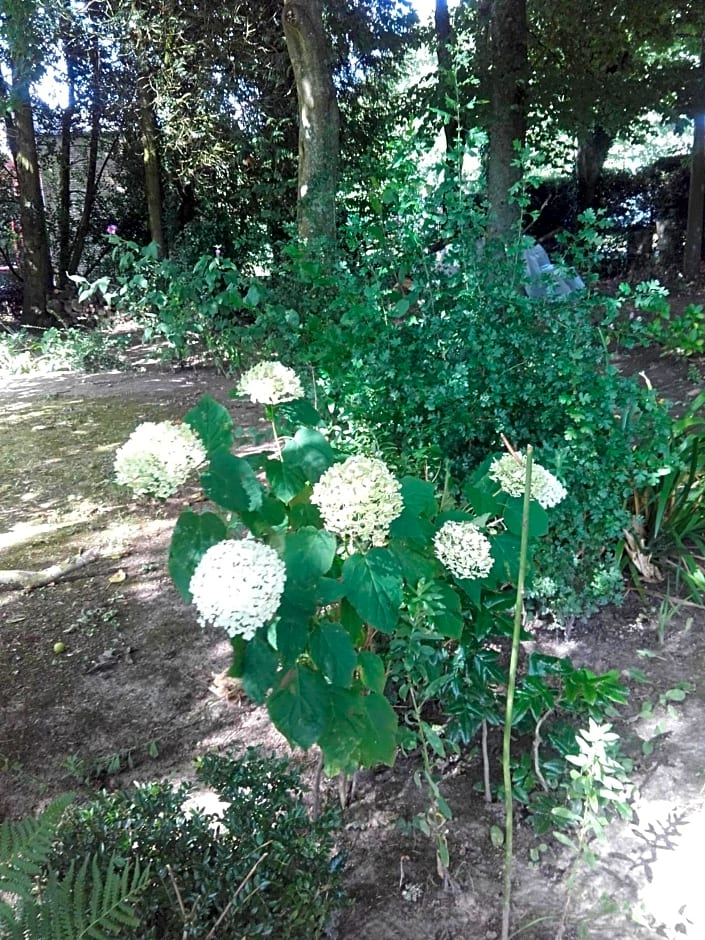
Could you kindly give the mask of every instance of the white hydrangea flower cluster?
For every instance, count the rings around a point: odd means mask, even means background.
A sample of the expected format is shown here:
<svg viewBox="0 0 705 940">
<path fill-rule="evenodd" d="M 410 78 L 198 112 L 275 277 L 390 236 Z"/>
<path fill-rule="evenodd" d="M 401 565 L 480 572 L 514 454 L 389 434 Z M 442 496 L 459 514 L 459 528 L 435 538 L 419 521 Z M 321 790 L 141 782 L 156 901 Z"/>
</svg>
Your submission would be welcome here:
<svg viewBox="0 0 705 940">
<path fill-rule="evenodd" d="M 116 453 L 114 466 L 116 483 L 129 487 L 138 495 L 151 495 L 164 499 L 174 494 L 186 480 L 191 472 L 206 460 L 207 454 L 201 439 L 188 425 L 164 421 L 159 423 L 147 422 L 140 424 Z"/>
<path fill-rule="evenodd" d="M 198 612 L 201 625 L 209 624 L 222 628 L 232 637 L 239 635 L 249 641 L 258 629 L 272 620 L 278 610 L 286 579 L 285 564 L 274 549 L 253 539 L 237 540 L 228 539 L 211 546 L 202 557 L 191 578 L 189 589 Z"/>
<path fill-rule="evenodd" d="M 249 397 L 252 402 L 268 405 L 277 405 L 285 402 L 299 399 L 304 397 L 304 392 L 300 380 L 294 371 L 276 360 L 259 362 L 243 374 L 237 386 L 238 394 Z"/>
<path fill-rule="evenodd" d="M 311 501 L 318 506 L 328 530 L 348 539 L 354 539 L 380 547 L 386 542 L 391 524 L 401 513 L 403 509 L 401 486 L 382 460 L 363 456 L 351 456 L 342 463 L 331 466 L 314 486 Z"/>
<path fill-rule="evenodd" d="M 526 456 L 520 454 L 516 455 L 508 454 L 492 462 L 489 471 L 490 478 L 498 482 L 502 490 L 512 496 L 518 497 L 524 494 L 526 470 Z M 567 494 L 565 487 L 554 475 L 537 463 L 532 463 L 532 471 L 531 496 L 538 501 L 544 509 L 551 508 L 563 500 Z"/>
<path fill-rule="evenodd" d="M 436 556 L 447 569 L 458 579 L 473 580 L 485 577 L 490 573 L 494 562 L 491 552 L 491 544 L 489 540 L 474 523 L 466 521 L 448 521 L 443 524 L 434 537 L 434 551 Z"/>
</svg>

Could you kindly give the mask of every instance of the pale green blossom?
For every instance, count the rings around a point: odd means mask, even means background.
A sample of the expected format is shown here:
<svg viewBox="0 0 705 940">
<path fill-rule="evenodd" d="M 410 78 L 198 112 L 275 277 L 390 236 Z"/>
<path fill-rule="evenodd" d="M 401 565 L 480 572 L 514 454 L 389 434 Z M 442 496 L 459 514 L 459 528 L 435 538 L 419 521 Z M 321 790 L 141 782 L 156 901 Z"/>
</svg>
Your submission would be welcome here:
<svg viewBox="0 0 705 940">
<path fill-rule="evenodd" d="M 526 455 L 519 454 L 515 455 L 507 454 L 492 462 L 489 471 L 489 477 L 499 483 L 501 489 L 508 494 L 515 497 L 523 496 L 525 487 L 526 467 Z M 565 487 L 554 475 L 537 463 L 532 463 L 532 472 L 531 495 L 545 509 L 553 507 L 563 500 L 567 494 Z"/>
<path fill-rule="evenodd" d="M 116 483 L 129 487 L 138 495 L 150 495 L 164 499 L 174 494 L 184 483 L 192 471 L 206 460 L 206 451 L 198 435 L 187 425 L 164 421 L 159 423 L 147 422 L 140 424 L 116 453 L 114 466 Z"/>
<path fill-rule="evenodd" d="M 238 394 L 249 397 L 252 402 L 268 405 L 276 405 L 286 402 L 303 398 L 304 394 L 301 383 L 295 372 L 278 361 L 272 360 L 258 363 L 243 374 L 237 386 Z"/>
<path fill-rule="evenodd" d="M 458 579 L 473 580 L 486 577 L 490 573 L 494 562 L 491 552 L 491 544 L 489 540 L 474 523 L 467 521 L 448 521 L 443 524 L 434 537 L 434 551 L 436 556 L 447 569 Z"/>
<path fill-rule="evenodd" d="M 198 563 L 190 582 L 189 589 L 202 625 L 208 624 L 222 628 L 232 637 L 239 635 L 249 641 L 258 629 L 270 622 L 277 612 L 286 581 L 286 566 L 274 549 L 253 539 L 237 540 L 228 539 L 217 543 L 209 548 Z"/>
<path fill-rule="evenodd" d="M 386 542 L 391 524 L 402 512 L 403 506 L 400 484 L 382 460 L 363 456 L 353 456 L 327 470 L 313 488 L 311 501 L 318 506 L 327 529 L 345 538 L 380 546 Z"/>
</svg>

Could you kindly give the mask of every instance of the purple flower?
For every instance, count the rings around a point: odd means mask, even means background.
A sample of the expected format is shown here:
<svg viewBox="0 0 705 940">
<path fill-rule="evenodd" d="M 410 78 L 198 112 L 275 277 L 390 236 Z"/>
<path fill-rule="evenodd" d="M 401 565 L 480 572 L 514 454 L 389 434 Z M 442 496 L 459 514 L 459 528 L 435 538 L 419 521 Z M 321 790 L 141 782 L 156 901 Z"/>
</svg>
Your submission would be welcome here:
<svg viewBox="0 0 705 940">
<path fill-rule="evenodd" d="M 118 231 L 118 227 L 114 224 L 111 224 L 106 227 L 106 233 L 109 235 L 116 235 Z"/>
<path fill-rule="evenodd" d="M 222 246 L 220 245 L 215 245 L 214 248 L 215 257 L 220 257 L 221 255 L 221 250 Z"/>
</svg>

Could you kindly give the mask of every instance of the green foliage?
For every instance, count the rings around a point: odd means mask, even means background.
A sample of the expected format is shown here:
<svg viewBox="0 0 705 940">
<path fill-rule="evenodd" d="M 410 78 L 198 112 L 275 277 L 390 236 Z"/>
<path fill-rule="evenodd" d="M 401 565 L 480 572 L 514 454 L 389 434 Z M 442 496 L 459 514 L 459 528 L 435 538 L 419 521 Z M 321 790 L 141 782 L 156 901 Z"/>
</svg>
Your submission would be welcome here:
<svg viewBox="0 0 705 940">
<path fill-rule="evenodd" d="M 192 793 L 190 787 L 158 783 L 138 786 L 134 790 L 100 794 L 82 806 L 74 806 L 61 824 L 51 863 L 62 871 L 71 857 L 92 853 L 101 869 L 113 858 L 118 867 L 136 863 L 149 869 L 149 879 L 134 908 L 138 923 L 124 926 L 119 935 L 125 940 L 170 937 L 205 938 L 222 914 L 217 935 L 230 936 L 299 938 L 305 940 L 320 935 L 330 911 L 341 901 L 338 867 L 331 857 L 335 815 L 327 810 L 313 823 L 307 818 L 300 778 L 285 761 L 250 750 L 242 758 L 208 754 L 196 762 L 199 782 L 217 794 L 221 812 L 199 809 L 195 797 L 193 805 L 184 805 Z"/>
<path fill-rule="evenodd" d="M 702 568 L 705 546 L 705 391 L 695 398 L 684 415 L 673 422 L 667 448 L 661 459 L 661 464 L 651 481 L 645 486 L 635 488 L 629 505 L 633 513 L 632 538 L 627 540 L 623 557 L 637 583 L 646 572 L 642 561 L 645 556 L 666 568 L 674 589 L 682 587 L 699 603 L 705 596 L 705 579 Z"/>
<path fill-rule="evenodd" d="M 646 347 L 654 345 L 660 346 L 664 351 L 687 357 L 704 355 L 705 351 L 705 312 L 702 305 L 689 304 L 679 313 L 674 313 L 668 300 L 668 291 L 657 280 L 638 283 L 633 289 L 629 284 L 620 284 L 617 295 L 606 302 L 607 314 L 603 324 L 607 336 L 626 348 L 637 346 Z M 626 306 L 627 310 L 626 317 L 623 311 Z"/>
<path fill-rule="evenodd" d="M 62 871 L 55 870 L 50 864 L 57 832 L 72 800 L 70 794 L 55 801 L 36 819 L 24 819 L 17 823 L 4 822 L 0 828 L 0 891 L 4 899 L 0 903 L 0 937 L 15 940 L 103 940 L 109 937 L 126 936 L 125 931 L 139 927 L 139 921 L 133 910 L 149 879 L 149 869 L 141 867 L 139 861 L 106 856 L 99 862 L 99 856 L 87 852 L 74 857 Z"/>
<path fill-rule="evenodd" d="M 38 336 L 25 330 L 4 334 L 0 338 L 0 373 L 16 374 L 63 370 L 92 372 L 125 368 L 123 354 L 126 341 L 99 331 L 88 331 L 76 328 L 62 329 L 50 328 Z"/>
</svg>

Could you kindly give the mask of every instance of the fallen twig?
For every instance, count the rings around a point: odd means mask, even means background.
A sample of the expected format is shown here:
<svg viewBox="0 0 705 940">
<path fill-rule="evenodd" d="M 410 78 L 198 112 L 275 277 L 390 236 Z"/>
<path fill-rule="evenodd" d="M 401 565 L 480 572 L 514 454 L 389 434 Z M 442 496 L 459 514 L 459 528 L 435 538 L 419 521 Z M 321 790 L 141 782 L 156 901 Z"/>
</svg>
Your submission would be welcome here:
<svg viewBox="0 0 705 940">
<path fill-rule="evenodd" d="M 52 565 L 38 571 L 15 569 L 0 570 L 0 587 L 18 588 L 28 592 L 36 588 L 48 585 L 89 564 L 100 557 L 100 552 L 95 548 L 72 557 L 61 563 Z"/>
</svg>

